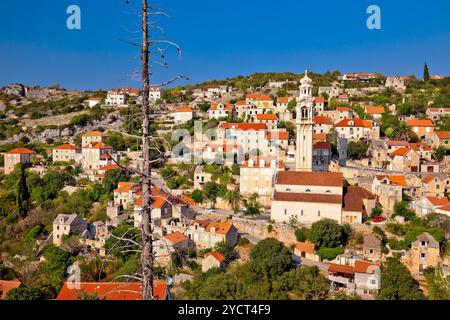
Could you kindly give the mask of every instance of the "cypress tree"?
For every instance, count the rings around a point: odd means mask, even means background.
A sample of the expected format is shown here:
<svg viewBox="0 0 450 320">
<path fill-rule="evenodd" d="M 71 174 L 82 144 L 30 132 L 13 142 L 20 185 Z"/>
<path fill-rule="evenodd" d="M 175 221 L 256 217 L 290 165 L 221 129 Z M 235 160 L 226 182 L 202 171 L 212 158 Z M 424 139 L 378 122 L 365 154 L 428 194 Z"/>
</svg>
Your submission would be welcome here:
<svg viewBox="0 0 450 320">
<path fill-rule="evenodd" d="M 429 70 L 426 62 L 424 66 L 423 79 L 425 81 L 429 81 L 430 79 Z"/>
<path fill-rule="evenodd" d="M 18 208 L 18 212 L 20 216 L 20 217 L 24 217 L 27 215 L 29 207 L 29 202 L 30 196 L 28 188 L 26 182 L 26 178 L 25 169 L 24 165 L 21 162 L 19 165 L 20 174 L 19 175 L 19 179 L 17 183 L 16 198 L 16 203 Z"/>
</svg>

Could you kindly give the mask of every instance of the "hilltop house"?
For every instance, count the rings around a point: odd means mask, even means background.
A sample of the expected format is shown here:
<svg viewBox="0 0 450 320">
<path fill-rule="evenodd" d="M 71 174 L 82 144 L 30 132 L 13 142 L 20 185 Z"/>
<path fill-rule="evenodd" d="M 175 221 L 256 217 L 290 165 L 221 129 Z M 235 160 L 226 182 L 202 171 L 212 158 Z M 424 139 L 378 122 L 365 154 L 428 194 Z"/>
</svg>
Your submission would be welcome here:
<svg viewBox="0 0 450 320">
<path fill-rule="evenodd" d="M 411 273 L 415 275 L 419 274 L 423 274 L 424 270 L 428 267 L 434 267 L 438 265 L 440 261 L 440 252 L 439 243 L 429 234 L 425 232 L 419 235 L 416 241 L 412 242 L 411 248 L 402 258 L 402 262 L 407 266 Z"/>
<path fill-rule="evenodd" d="M 223 241 L 227 241 L 231 246 L 236 246 L 238 239 L 238 232 L 236 228 L 231 222 L 227 221 L 215 222 L 208 220 L 195 220 L 193 224 L 185 231 L 190 239 L 195 242 L 196 246 L 200 249 L 205 248 L 212 248 L 218 243 Z"/>
<path fill-rule="evenodd" d="M 79 217 L 77 214 L 69 214 L 71 215 L 63 214 L 59 214 L 53 222 L 53 230 L 52 234 L 53 238 L 53 244 L 60 245 L 62 241 L 62 238 L 64 235 L 68 235 L 72 233 L 82 233 L 87 230 L 87 222 Z"/>
<path fill-rule="evenodd" d="M 16 165 L 20 163 L 21 163 L 26 166 L 27 166 L 31 163 L 30 158 L 36 154 L 36 152 L 30 149 L 26 148 L 16 148 L 9 151 L 4 154 L 4 170 L 5 174 L 8 174 L 13 171 Z"/>
<path fill-rule="evenodd" d="M 434 125 L 432 121 L 430 120 L 426 120 L 410 119 L 406 121 L 407 125 L 412 129 L 414 133 L 418 136 L 419 140 L 426 139 L 430 139 L 434 131 Z"/>
<path fill-rule="evenodd" d="M 193 119 L 194 112 L 192 108 L 190 107 L 184 106 L 182 107 L 177 107 L 172 114 L 175 124 L 180 124 L 186 122 L 187 122 Z"/>
<path fill-rule="evenodd" d="M 63 144 L 52 149 L 52 158 L 54 162 L 61 161 L 74 161 L 77 163 L 81 162 L 82 158 L 81 152 L 81 148 L 77 146 L 70 144 Z"/>
<path fill-rule="evenodd" d="M 202 272 L 206 272 L 211 269 L 214 268 L 224 269 L 226 266 L 225 258 L 223 254 L 217 251 L 213 251 L 210 253 L 206 254 L 202 261 Z"/>
</svg>

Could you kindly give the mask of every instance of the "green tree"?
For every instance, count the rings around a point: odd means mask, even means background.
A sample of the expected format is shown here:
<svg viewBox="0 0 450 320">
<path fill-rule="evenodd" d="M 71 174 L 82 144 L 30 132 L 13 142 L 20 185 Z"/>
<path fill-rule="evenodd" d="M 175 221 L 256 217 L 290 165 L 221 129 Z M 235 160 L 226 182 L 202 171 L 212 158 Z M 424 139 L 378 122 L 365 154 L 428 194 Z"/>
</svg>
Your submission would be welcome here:
<svg viewBox="0 0 450 320">
<path fill-rule="evenodd" d="M 389 300 L 420 300 L 424 298 L 423 294 L 418 290 L 418 285 L 406 267 L 397 259 L 389 257 L 381 269 L 381 282 L 380 291 L 378 295 L 378 299 Z"/>
<path fill-rule="evenodd" d="M 6 296 L 4 300 L 42 300 L 47 299 L 49 298 L 46 292 L 40 288 L 26 288 L 18 287 L 20 288 L 15 288 L 9 291 Z"/>
<path fill-rule="evenodd" d="M 301 227 L 301 228 L 295 230 L 295 233 L 297 241 L 304 242 L 308 239 L 309 235 L 309 229 L 305 227 Z"/>
<path fill-rule="evenodd" d="M 224 240 L 216 244 L 215 249 L 219 252 L 223 254 L 225 258 L 225 261 L 228 262 L 232 260 L 234 256 L 234 250 L 230 243 L 228 241 Z"/>
<path fill-rule="evenodd" d="M 429 69 L 427 63 L 424 64 L 423 79 L 425 81 L 429 81 L 430 79 Z"/>
<path fill-rule="evenodd" d="M 215 205 L 220 188 L 220 185 L 213 181 L 208 181 L 210 182 L 205 183 L 203 190 L 203 194 L 205 198 L 211 202 L 213 206 Z"/>
<path fill-rule="evenodd" d="M 291 267 L 291 255 L 288 249 L 279 241 L 273 238 L 266 238 L 258 243 L 251 251 L 251 260 L 252 270 L 261 277 L 265 278 L 274 279 L 286 271 Z"/>
<path fill-rule="evenodd" d="M 124 137 L 120 133 L 111 131 L 112 132 L 108 132 L 108 136 L 105 141 L 105 143 L 112 147 L 115 150 L 126 150 L 126 145 Z"/>
<path fill-rule="evenodd" d="M 348 236 L 344 227 L 338 224 L 335 220 L 324 218 L 312 224 L 309 234 L 309 240 L 314 243 L 319 247 L 334 248 L 345 244 L 346 238 Z"/>
<path fill-rule="evenodd" d="M 432 154 L 433 158 L 437 161 L 439 162 L 443 160 L 446 154 L 447 150 L 444 146 L 440 146 L 434 150 Z"/>
<path fill-rule="evenodd" d="M 232 208 L 234 212 L 235 213 L 237 213 L 239 211 L 240 205 L 243 199 L 240 193 L 236 190 L 227 190 L 227 191 L 225 194 L 224 198 L 227 202 Z"/>
<path fill-rule="evenodd" d="M 411 220 L 416 216 L 414 211 L 408 208 L 408 203 L 405 201 L 399 201 L 401 202 L 396 202 L 394 205 L 394 211 L 392 217 L 398 216 L 402 216 L 403 217 L 407 220 Z"/>
<path fill-rule="evenodd" d="M 16 198 L 16 202 L 18 209 L 19 216 L 23 218 L 27 215 L 30 205 L 30 195 L 26 181 L 26 176 L 24 164 L 20 163 L 18 165 L 20 172 L 19 176 L 19 180 L 17 181 Z"/>
<path fill-rule="evenodd" d="M 203 194 L 202 190 L 198 189 L 196 189 L 192 192 L 191 197 L 195 202 L 199 204 L 203 202 Z"/>
<path fill-rule="evenodd" d="M 348 143 L 347 155 L 349 159 L 361 159 L 365 157 L 367 153 L 368 149 L 368 145 L 364 142 L 360 141 L 354 142 L 356 141 L 352 141 Z"/>
<path fill-rule="evenodd" d="M 435 267 L 430 267 L 425 270 L 425 278 L 427 279 L 429 287 L 429 300 L 450 300 L 450 280 L 446 278 L 443 273 L 442 268 L 438 266 L 439 267 L 433 268 Z"/>
<path fill-rule="evenodd" d="M 295 294 L 298 299 L 305 300 L 323 300 L 327 298 L 329 294 L 329 285 L 325 277 L 321 275 L 318 266 L 304 266 L 297 269 L 291 270 L 281 275 L 274 284 L 273 287 L 274 291 L 283 292 L 291 292 Z"/>
</svg>

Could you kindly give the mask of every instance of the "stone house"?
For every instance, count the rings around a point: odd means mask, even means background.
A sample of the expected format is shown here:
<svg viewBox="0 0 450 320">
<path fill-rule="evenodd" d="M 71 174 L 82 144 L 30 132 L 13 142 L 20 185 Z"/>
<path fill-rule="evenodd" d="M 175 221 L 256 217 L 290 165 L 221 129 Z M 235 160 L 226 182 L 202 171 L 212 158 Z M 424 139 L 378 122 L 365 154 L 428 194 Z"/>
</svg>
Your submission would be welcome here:
<svg viewBox="0 0 450 320">
<path fill-rule="evenodd" d="M 342 223 L 357 223 L 359 224 L 364 222 L 371 213 L 372 209 L 376 207 L 376 196 L 367 190 L 361 187 L 348 186 L 344 193 L 342 215 Z"/>
<path fill-rule="evenodd" d="M 381 240 L 373 234 L 371 233 L 369 234 L 365 234 L 364 237 L 363 243 L 362 254 L 366 260 L 373 261 L 373 262 L 380 261 L 382 255 L 381 246 Z"/>
<path fill-rule="evenodd" d="M 108 136 L 106 133 L 98 131 L 90 131 L 92 132 L 88 132 L 82 135 L 82 146 L 86 146 L 95 143 L 100 142 L 104 142 Z"/>
<path fill-rule="evenodd" d="M 430 139 L 434 131 L 434 125 L 432 121 L 430 120 L 429 120 L 410 119 L 406 121 L 408 125 L 414 132 L 417 136 L 418 136 L 419 140 L 426 139 Z"/>
<path fill-rule="evenodd" d="M 450 148 L 450 131 L 436 131 L 432 134 L 431 139 L 431 143 L 433 147 L 434 148 L 438 148 L 439 146 L 443 146 L 446 148 Z"/>
<path fill-rule="evenodd" d="M 66 162 L 70 161 L 74 161 L 77 163 L 81 162 L 82 158 L 81 153 L 81 148 L 77 146 L 70 144 L 63 144 L 52 149 L 52 158 L 54 162 L 60 161 L 64 161 Z"/>
<path fill-rule="evenodd" d="M 431 213 L 436 212 L 440 209 L 444 207 L 450 206 L 450 201 L 445 197 L 439 197 L 427 196 L 415 201 L 412 201 L 411 206 L 415 211 L 417 215 L 421 216 L 425 216 Z"/>
<path fill-rule="evenodd" d="M 196 244 L 197 248 L 201 249 L 206 248 L 212 248 L 218 243 L 223 241 L 227 241 L 231 246 L 236 246 L 238 239 L 238 232 L 236 228 L 232 223 L 228 221 L 224 221 L 216 222 L 209 220 L 195 220 L 193 224 L 186 231 L 189 238 Z"/>
<path fill-rule="evenodd" d="M 229 115 L 234 116 L 234 105 L 229 103 L 213 103 L 208 111 L 208 114 L 209 118 L 213 118 L 217 119 L 224 118 L 228 117 Z"/>
<path fill-rule="evenodd" d="M 389 154 L 391 161 L 389 165 L 388 169 L 392 171 L 413 172 L 419 172 L 420 164 L 420 157 L 418 153 L 412 149 L 407 147 L 402 147 Z"/>
<path fill-rule="evenodd" d="M 5 174 L 8 174 L 13 171 L 16 165 L 20 163 L 25 164 L 23 165 L 27 166 L 31 163 L 30 158 L 36 154 L 36 152 L 30 149 L 26 148 L 16 148 L 5 153 L 4 156 L 4 170 Z"/>
<path fill-rule="evenodd" d="M 434 121 L 438 120 L 443 117 L 449 117 L 450 115 L 450 107 L 443 107 L 439 108 L 433 107 L 431 107 L 426 110 L 426 114 L 428 117 L 429 118 Z"/>
<path fill-rule="evenodd" d="M 333 127 L 333 121 L 330 117 L 324 116 L 315 116 L 314 119 L 314 129 L 313 133 L 316 134 L 322 133 L 327 134 L 328 134 Z"/>
<path fill-rule="evenodd" d="M 53 244 L 59 246 L 62 242 L 62 237 L 71 233 L 82 233 L 87 230 L 87 222 L 79 217 L 77 214 L 72 214 L 68 215 L 64 214 L 59 214 L 53 222 L 53 230 L 52 234 L 53 240 Z"/>
<path fill-rule="evenodd" d="M 202 261 L 202 272 L 205 272 L 213 268 L 225 269 L 226 265 L 225 259 L 224 255 L 217 251 L 213 251 L 210 253 L 206 254 Z"/>
<path fill-rule="evenodd" d="M 303 258 L 312 261 L 320 262 L 320 258 L 315 252 L 315 246 L 313 243 L 307 242 L 297 242 L 294 249 L 294 255 L 301 260 Z"/>
<path fill-rule="evenodd" d="M 429 234 L 425 232 L 419 235 L 416 241 L 411 244 L 411 249 L 407 251 L 405 255 L 402 258 L 402 262 L 407 266 L 411 273 L 415 275 L 419 274 L 423 274 L 424 270 L 428 267 L 435 267 L 439 264 L 440 260 L 440 252 L 439 243 Z"/>
<path fill-rule="evenodd" d="M 193 119 L 194 112 L 192 108 L 190 107 L 184 106 L 182 107 L 178 107 L 172 112 L 171 116 L 173 117 L 175 124 L 180 124 L 186 122 L 187 122 Z"/>
</svg>

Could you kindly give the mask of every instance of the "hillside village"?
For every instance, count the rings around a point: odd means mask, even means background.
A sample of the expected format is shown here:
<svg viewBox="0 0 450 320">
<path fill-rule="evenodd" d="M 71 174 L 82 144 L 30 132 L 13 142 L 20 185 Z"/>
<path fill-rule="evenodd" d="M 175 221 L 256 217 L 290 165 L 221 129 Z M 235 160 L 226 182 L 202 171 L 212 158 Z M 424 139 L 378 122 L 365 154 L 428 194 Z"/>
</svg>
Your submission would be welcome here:
<svg viewBox="0 0 450 320">
<path fill-rule="evenodd" d="M 426 66 L 423 80 L 415 77 L 362 72 L 342 74 L 338 71 L 323 73 L 262 73 L 168 89 L 152 87 L 150 91 L 151 119 L 152 190 L 151 195 L 155 266 L 154 299 L 450 299 L 450 77 L 430 75 Z M 141 90 L 127 87 L 106 91 L 70 91 L 55 85 L 50 88 L 33 88 L 17 84 L 0 89 L 0 144 L 2 173 L 0 179 L 0 299 L 139 299 L 139 283 L 130 278 L 140 270 L 138 249 L 143 199 L 138 170 L 143 164 L 140 137 Z M 68 266 L 77 266 L 81 271 L 81 288 L 77 294 L 69 288 Z M 125 288 L 128 294 L 116 294 L 118 287 Z M 401 286 L 391 279 L 404 279 Z"/>
</svg>

